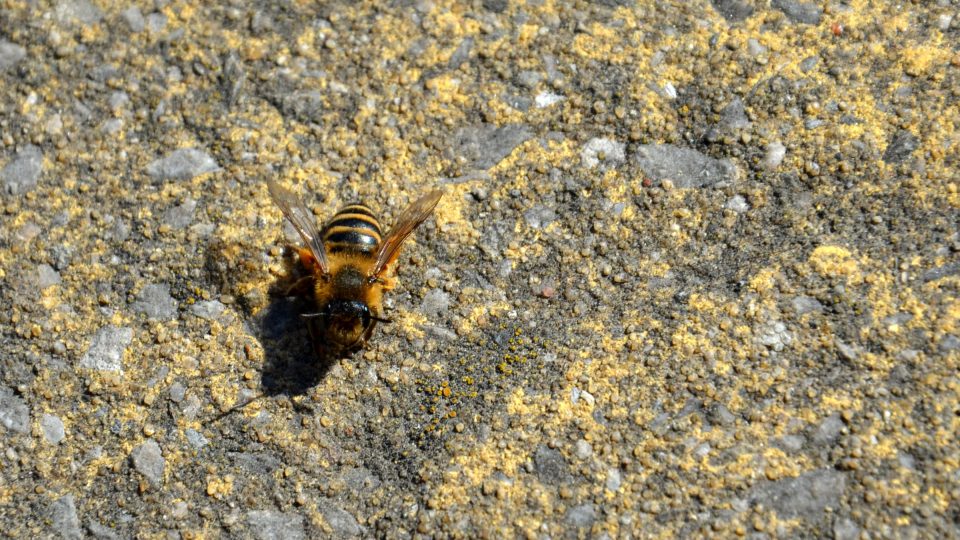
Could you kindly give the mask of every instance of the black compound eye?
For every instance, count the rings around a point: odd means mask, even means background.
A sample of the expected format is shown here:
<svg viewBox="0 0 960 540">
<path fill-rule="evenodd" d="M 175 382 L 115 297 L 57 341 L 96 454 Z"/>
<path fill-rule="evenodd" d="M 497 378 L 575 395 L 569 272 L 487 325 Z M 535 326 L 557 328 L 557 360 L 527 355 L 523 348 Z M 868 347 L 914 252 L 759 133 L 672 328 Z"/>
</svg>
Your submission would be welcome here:
<svg viewBox="0 0 960 540">
<path fill-rule="evenodd" d="M 369 309 L 367 305 L 358 303 L 359 305 L 359 317 L 361 321 L 363 328 L 369 327 L 371 323 L 371 315 Z"/>
</svg>

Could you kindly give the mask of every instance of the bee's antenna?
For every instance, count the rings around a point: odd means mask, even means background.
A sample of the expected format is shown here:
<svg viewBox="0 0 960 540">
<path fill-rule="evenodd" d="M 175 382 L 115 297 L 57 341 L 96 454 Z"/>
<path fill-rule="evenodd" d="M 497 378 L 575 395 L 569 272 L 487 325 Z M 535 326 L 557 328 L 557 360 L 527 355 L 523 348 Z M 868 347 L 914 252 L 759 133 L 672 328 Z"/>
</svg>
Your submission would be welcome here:
<svg viewBox="0 0 960 540">
<path fill-rule="evenodd" d="M 393 323 L 392 319 L 386 319 L 371 315 L 370 318 L 373 320 L 383 323 Z"/>
</svg>

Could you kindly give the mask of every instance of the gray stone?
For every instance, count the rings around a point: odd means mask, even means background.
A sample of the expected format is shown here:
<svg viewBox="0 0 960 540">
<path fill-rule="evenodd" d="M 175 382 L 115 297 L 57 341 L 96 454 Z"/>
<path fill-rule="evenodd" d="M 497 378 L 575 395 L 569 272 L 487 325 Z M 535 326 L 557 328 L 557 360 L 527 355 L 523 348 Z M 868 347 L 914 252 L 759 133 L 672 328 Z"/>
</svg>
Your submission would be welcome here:
<svg viewBox="0 0 960 540">
<path fill-rule="evenodd" d="M 673 100 L 677 98 L 678 94 L 675 86 L 671 82 L 667 82 L 661 86 L 658 92 L 662 97 L 668 100 Z"/>
<path fill-rule="evenodd" d="M 723 207 L 738 213 L 743 213 L 749 210 L 750 207 L 745 198 L 741 195 L 735 195 L 728 200 Z"/>
<path fill-rule="evenodd" d="M 800 63 L 799 67 L 803 73 L 807 73 L 813 69 L 819 62 L 819 58 L 816 56 L 811 56 L 806 58 Z"/>
<path fill-rule="evenodd" d="M 605 483 L 605 488 L 612 492 L 616 492 L 622 484 L 622 474 L 619 469 L 612 467 L 608 469 L 607 476 Z"/>
<path fill-rule="evenodd" d="M 129 96 L 126 92 L 118 91 L 112 93 L 108 100 L 108 106 L 113 110 L 119 110 L 126 106 L 130 102 Z"/>
<path fill-rule="evenodd" d="M 323 116 L 326 111 L 324 94 L 315 90 L 299 90 L 281 97 L 281 109 L 285 115 L 290 116 L 304 122 L 322 122 Z"/>
<path fill-rule="evenodd" d="M 882 319 L 882 324 L 888 327 L 896 325 L 901 326 L 909 322 L 914 318 L 913 314 L 906 312 L 898 312 Z"/>
<path fill-rule="evenodd" d="M 421 304 L 420 311 L 429 317 L 434 317 L 445 312 L 449 307 L 451 302 L 450 295 L 439 288 L 435 288 L 426 293 Z"/>
<path fill-rule="evenodd" d="M 255 35 L 261 35 L 267 32 L 269 32 L 275 29 L 275 24 L 271 16 L 260 10 L 256 10 L 251 17 L 249 25 L 251 32 Z"/>
<path fill-rule="evenodd" d="M 594 505 L 590 503 L 587 503 L 570 508 L 567 512 L 565 518 L 567 523 L 578 528 L 589 528 L 596 520 L 596 510 Z"/>
<path fill-rule="evenodd" d="M 707 457 L 710 453 L 712 449 L 711 444 L 704 442 L 699 444 L 693 449 L 692 453 L 693 457 L 698 460 L 702 460 Z"/>
<path fill-rule="evenodd" d="M 167 224 L 174 229 L 182 229 L 188 226 L 192 223 L 197 205 L 197 201 L 191 199 L 187 199 L 181 204 L 168 209 L 164 213 L 163 218 L 163 222 Z"/>
<path fill-rule="evenodd" d="M 154 12 L 146 15 L 146 27 L 148 31 L 155 34 L 163 31 L 166 28 L 168 20 L 165 14 L 158 12 Z"/>
<path fill-rule="evenodd" d="M 61 284 L 61 276 L 54 268 L 46 264 L 41 264 L 37 266 L 38 281 L 37 282 L 40 289 L 44 289 L 53 286 Z"/>
<path fill-rule="evenodd" d="M 165 463 L 160 446 L 154 439 L 149 439 L 131 451 L 130 457 L 135 469 L 146 478 L 149 482 L 155 486 L 160 486 L 163 482 Z"/>
<path fill-rule="evenodd" d="M 788 18 L 794 22 L 813 25 L 819 24 L 823 11 L 817 4 L 810 2 L 803 2 L 796 0 L 772 0 L 771 6 L 783 12 Z"/>
<path fill-rule="evenodd" d="M 569 466 L 560 452 L 545 445 L 539 445 L 536 450 L 533 458 L 534 466 L 538 479 L 543 483 L 553 485 L 559 484 L 567 480 L 569 476 Z"/>
<path fill-rule="evenodd" d="M 123 126 L 123 120 L 119 118 L 113 118 L 108 120 L 107 120 L 100 125 L 100 130 L 104 133 L 110 135 L 114 135 L 120 132 Z"/>
<path fill-rule="evenodd" d="M 780 141 L 773 141 L 775 142 L 768 143 L 765 148 L 765 154 L 762 160 L 762 165 L 765 170 L 775 170 L 782 162 L 786 153 L 786 148 Z"/>
<path fill-rule="evenodd" d="M 203 404 L 199 398 L 194 394 L 189 394 L 183 401 L 180 406 L 180 409 L 185 418 L 189 420 L 195 419 L 199 413 Z"/>
<path fill-rule="evenodd" d="M 776 511 L 780 517 L 786 519 L 801 518 L 810 523 L 820 521 L 826 514 L 827 508 L 837 509 L 846 487 L 846 475 L 833 469 L 820 469 L 803 474 L 797 477 L 764 484 L 753 489 L 750 499 L 752 504 L 761 504 Z"/>
<path fill-rule="evenodd" d="M 187 517 L 189 512 L 189 504 L 185 501 L 182 500 L 174 502 L 174 503 L 170 511 L 170 516 L 176 519 L 183 519 Z M 232 518 L 232 512 L 231 515 Z"/>
<path fill-rule="evenodd" d="M 488 169 L 494 166 L 511 154 L 516 147 L 529 139 L 532 135 L 530 130 L 527 126 L 519 124 L 510 124 L 499 127 L 491 124 L 481 124 L 459 129 L 454 136 L 451 147 L 446 151 L 451 159 L 461 158 L 465 159 L 469 168 L 480 169 Z"/>
<path fill-rule="evenodd" d="M 619 165 L 625 161 L 625 144 L 608 138 L 593 138 L 586 143 L 580 150 L 581 163 L 584 167 L 592 169 L 601 164 L 608 167 Z"/>
<path fill-rule="evenodd" d="M 231 452 L 227 454 L 237 465 L 257 475 L 267 475 L 271 474 L 281 466 L 281 462 L 275 456 L 265 453 Z"/>
<path fill-rule="evenodd" d="M 812 436 L 814 442 L 821 445 L 832 445 L 838 439 L 843 428 L 844 424 L 839 414 L 835 413 L 822 421 L 815 431 Z"/>
<path fill-rule="evenodd" d="M 68 494 L 61 497 L 50 504 L 49 509 L 52 528 L 58 533 L 61 538 L 74 540 L 83 538 L 83 532 L 81 528 L 73 495 Z"/>
<path fill-rule="evenodd" d="M 427 324 L 422 327 L 430 336 L 435 337 L 442 340 L 453 341 L 457 339 L 456 333 L 444 327 L 430 324 Z"/>
<path fill-rule="evenodd" d="M 861 530 L 853 521 L 848 518 L 838 518 L 833 525 L 833 534 L 834 540 L 857 540 L 860 538 Z"/>
<path fill-rule="evenodd" d="M 208 439 L 199 432 L 190 428 L 185 431 L 185 436 L 192 447 L 197 450 L 201 449 L 209 443 Z"/>
<path fill-rule="evenodd" d="M 0 423 L 6 430 L 22 433 L 28 432 L 30 423 L 29 409 L 25 401 L 14 393 L 11 389 L 4 387 L 0 387 Z"/>
<path fill-rule="evenodd" d="M 171 400 L 176 403 L 180 403 L 185 398 L 186 392 L 186 388 L 183 383 L 177 381 L 172 384 L 169 389 L 169 395 Z"/>
<path fill-rule="evenodd" d="M 347 469 L 342 475 L 342 478 L 346 485 L 354 491 L 359 492 L 363 490 L 372 490 L 377 488 L 382 483 L 378 477 L 371 473 L 371 471 L 364 467 L 355 467 Z"/>
<path fill-rule="evenodd" d="M 537 205 L 524 212 L 524 219 L 530 227 L 534 229 L 540 229 L 545 227 L 556 220 L 556 212 L 551 208 L 541 205 Z"/>
<path fill-rule="evenodd" d="M 754 10 L 753 3 L 743 0 L 711 0 L 714 9 L 718 12 L 729 22 L 741 22 L 753 14 Z"/>
<path fill-rule="evenodd" d="M 244 64 L 236 50 L 231 50 L 226 57 L 220 83 L 226 98 L 227 105 L 232 106 L 238 102 L 242 95 L 247 78 L 247 74 L 245 69 Z"/>
<path fill-rule="evenodd" d="M 136 312 L 145 314 L 149 319 L 164 320 L 171 320 L 176 316 L 177 310 L 177 302 L 170 296 L 168 284 L 151 284 L 145 286 L 141 291 L 133 305 L 133 308 Z"/>
<path fill-rule="evenodd" d="M 509 4 L 508 0 L 482 0 L 481 5 L 482 3 L 483 8 L 494 13 L 501 13 L 506 10 Z"/>
<path fill-rule="evenodd" d="M 510 94 L 504 94 L 502 97 L 503 101 L 512 108 L 519 111 L 524 112 L 528 111 L 533 101 L 531 98 L 525 96 L 521 96 Z"/>
<path fill-rule="evenodd" d="M 637 163 L 647 176 L 658 183 L 669 178 L 677 188 L 689 188 L 706 187 L 721 182 L 734 182 L 739 175 L 736 167 L 730 160 L 724 159 L 720 160 L 712 158 L 695 150 L 668 144 L 639 145 L 635 157 Z"/>
<path fill-rule="evenodd" d="M 801 435 L 784 435 L 774 441 L 775 445 L 788 452 L 796 452 L 802 449 L 806 439 Z"/>
<path fill-rule="evenodd" d="M 451 69 L 456 69 L 469 60 L 470 53 L 474 44 L 474 37 L 465 37 L 460 43 L 457 48 L 451 56 L 448 62 L 448 67 Z"/>
<path fill-rule="evenodd" d="M 43 156 L 41 149 L 33 145 L 27 145 L 14 155 L 12 159 L 0 171 L 0 180 L 6 193 L 16 195 L 25 193 L 35 188 L 42 172 Z"/>
<path fill-rule="evenodd" d="M 198 317 L 208 320 L 215 320 L 220 316 L 226 307 L 226 306 L 217 300 L 212 300 L 208 301 L 201 301 L 194 304 L 189 308 L 191 312 Z"/>
<path fill-rule="evenodd" d="M 748 53 L 753 57 L 757 57 L 767 52 L 767 48 L 763 46 L 758 40 L 754 38 L 749 38 L 747 44 Z"/>
<path fill-rule="evenodd" d="M 902 162 L 912 154 L 920 145 L 919 139 L 907 130 L 900 130 L 893 136 L 884 153 L 882 158 L 885 163 L 898 163 Z"/>
<path fill-rule="evenodd" d="M 54 13 L 56 19 L 62 23 L 78 23 L 85 26 L 89 26 L 98 23 L 102 19 L 103 15 L 99 8 L 88 0 L 60 0 L 57 4 Z"/>
<path fill-rule="evenodd" d="M 791 301 L 791 305 L 794 311 L 798 315 L 802 315 L 814 312 L 821 312 L 823 308 L 822 304 L 815 298 L 807 296 L 796 296 Z"/>
<path fill-rule="evenodd" d="M 22 60 L 26 56 L 26 51 L 22 46 L 6 41 L 0 41 L 0 73 L 4 72 L 12 68 Z"/>
<path fill-rule="evenodd" d="M 334 537 L 341 538 L 360 535 L 363 531 L 352 514 L 348 512 L 329 500 L 320 500 L 318 503 L 318 508 L 324 519 L 334 532 Z"/>
<path fill-rule="evenodd" d="M 946 277 L 960 273 L 960 263 L 951 263 L 925 271 L 921 276 L 921 280 L 924 282 L 934 281 Z"/>
<path fill-rule="evenodd" d="M 960 349 L 960 337 L 952 334 L 945 334 L 941 339 L 938 344 L 938 348 L 941 352 L 946 353 Z"/>
<path fill-rule="evenodd" d="M 65 428 L 63 422 L 59 417 L 48 414 L 44 414 L 40 423 L 44 438 L 49 444 L 56 445 L 60 443 L 65 437 Z"/>
<path fill-rule="evenodd" d="M 902 451 L 898 452 L 897 459 L 899 465 L 907 469 L 916 470 L 916 458 L 911 454 L 907 452 Z"/>
<path fill-rule="evenodd" d="M 112 79 L 117 79 L 123 76 L 119 69 L 115 65 L 108 63 L 102 63 L 91 67 L 88 71 L 88 77 L 98 82 L 105 83 Z"/>
<path fill-rule="evenodd" d="M 724 108 L 722 112 L 718 127 L 727 131 L 742 129 L 749 127 L 751 123 L 746 113 L 742 100 L 739 97 L 734 99 L 728 104 Z"/>
<path fill-rule="evenodd" d="M 271 510 L 257 510 L 248 512 L 247 517 L 247 524 L 256 539 L 263 540 L 300 540 L 306 537 L 302 515 L 287 513 Z"/>
<path fill-rule="evenodd" d="M 550 106 L 563 100 L 563 96 L 548 91 L 544 91 L 535 96 L 534 103 L 537 108 L 545 108 Z"/>
<path fill-rule="evenodd" d="M 80 361 L 80 367 L 94 369 L 102 371 L 111 371 L 122 372 L 122 365 L 123 353 L 132 340 L 133 332 L 131 328 L 108 325 L 101 328 L 93 338 L 87 351 Z"/>
<path fill-rule="evenodd" d="M 539 72 L 530 70 L 523 70 L 516 75 L 516 85 L 530 89 L 534 89 L 543 79 L 543 75 Z"/>
<path fill-rule="evenodd" d="M 757 342 L 778 352 L 783 350 L 783 348 L 791 343 L 793 339 L 792 335 L 787 329 L 785 324 L 780 321 L 769 321 L 759 328 L 757 334 Z"/>
<path fill-rule="evenodd" d="M 38 236 L 43 232 L 39 225 L 31 221 L 28 221 L 21 227 L 14 236 L 14 238 L 25 244 L 29 242 Z"/>
<path fill-rule="evenodd" d="M 87 520 L 87 528 L 90 534 L 95 538 L 99 540 L 119 540 L 120 536 L 115 531 L 109 527 L 104 525 L 98 521 L 91 519 Z"/>
<path fill-rule="evenodd" d="M 937 21 L 937 25 L 938 29 L 944 32 L 949 29 L 954 19 L 954 15 L 952 14 L 943 13 L 938 16 Z"/>
<path fill-rule="evenodd" d="M 128 26 L 131 31 L 135 33 L 142 32 L 145 28 L 145 20 L 139 8 L 135 6 L 127 9 L 120 13 L 121 17 Z"/>
<path fill-rule="evenodd" d="M 584 400 L 587 403 L 592 407 L 595 402 L 595 398 L 589 391 L 583 390 L 578 387 L 573 387 L 571 390 L 571 401 L 575 406 L 580 400 Z"/>
<path fill-rule="evenodd" d="M 122 219 L 117 219 L 115 222 L 114 227 L 110 230 L 108 234 L 120 242 L 124 241 L 130 236 L 131 228 L 129 223 Z"/>
<path fill-rule="evenodd" d="M 186 180 L 202 174 L 220 170 L 219 166 L 211 156 L 200 150 L 193 148 L 185 148 L 176 150 L 162 158 L 154 161 L 147 166 L 146 173 L 157 180 Z"/>
<path fill-rule="evenodd" d="M 63 117 L 58 113 L 53 113 L 43 124 L 43 130 L 45 134 L 55 136 L 63 133 Z"/>
<path fill-rule="evenodd" d="M 727 426 L 735 423 L 736 417 L 724 404 L 716 403 L 708 409 L 708 417 L 709 421 L 715 424 Z"/>
<path fill-rule="evenodd" d="M 578 439 L 575 444 L 575 455 L 581 460 L 589 458 L 593 455 L 593 449 L 589 442 L 584 439 Z"/>
<path fill-rule="evenodd" d="M 854 362 L 860 358 L 861 350 L 859 346 L 848 344 L 836 338 L 835 343 L 838 354 L 841 358 L 849 362 Z"/>
</svg>

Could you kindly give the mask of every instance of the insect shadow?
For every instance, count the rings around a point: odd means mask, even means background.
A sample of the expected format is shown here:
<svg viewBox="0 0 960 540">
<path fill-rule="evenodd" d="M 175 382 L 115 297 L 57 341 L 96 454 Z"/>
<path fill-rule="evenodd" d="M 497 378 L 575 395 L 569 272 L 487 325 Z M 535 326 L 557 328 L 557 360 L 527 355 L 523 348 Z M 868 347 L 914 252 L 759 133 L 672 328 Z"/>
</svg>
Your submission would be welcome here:
<svg viewBox="0 0 960 540">
<path fill-rule="evenodd" d="M 261 375 L 261 393 L 266 396 L 285 395 L 289 397 L 305 395 L 324 378 L 340 357 L 326 350 L 312 339 L 306 323 L 301 314 L 310 311 L 310 301 L 294 297 L 274 297 L 267 307 L 258 314 L 254 321 L 254 333 L 260 342 L 264 353 L 264 362 Z"/>
<path fill-rule="evenodd" d="M 302 398 L 321 382 L 340 357 L 323 351 L 312 341 L 307 322 L 301 315 L 315 310 L 312 301 L 306 297 L 287 294 L 291 284 L 300 276 L 287 250 L 284 257 L 285 272 L 270 285 L 267 304 L 260 310 L 248 304 L 243 295 L 239 294 L 240 284 L 261 278 L 258 261 L 246 258 L 244 254 L 257 253 L 254 246 L 228 242 L 213 242 L 207 249 L 205 268 L 212 283 L 221 291 L 239 297 L 238 308 L 247 334 L 259 342 L 263 352 L 263 361 L 260 367 L 260 385 L 256 395 L 235 404 L 227 410 L 215 415 L 214 419 L 218 421 L 240 411 L 256 401 L 284 395 L 297 407 Z"/>
<path fill-rule="evenodd" d="M 304 412 L 313 412 L 313 408 L 297 397 L 305 396 L 320 383 L 341 356 L 323 352 L 316 347 L 301 315 L 310 303 L 297 297 L 273 297 L 267 307 L 246 321 L 247 331 L 260 342 L 263 352 L 260 387 L 256 395 L 237 403 L 213 417 L 212 421 L 219 421 L 240 411 L 255 402 L 279 396 L 285 396 L 295 408 Z"/>
<path fill-rule="evenodd" d="M 233 242 L 214 242 L 208 247 L 205 266 L 209 277 L 219 290 L 240 297 L 239 307 L 248 333 L 260 342 L 264 355 L 261 376 L 260 394 L 264 397 L 286 395 L 291 397 L 304 395 L 321 380 L 338 359 L 334 355 L 318 354 L 314 347 L 306 322 L 299 314 L 312 311 L 312 303 L 304 297 L 286 294 L 293 282 L 300 276 L 288 249 L 283 258 L 285 270 L 268 289 L 269 303 L 259 311 L 245 302 L 243 295 L 237 293 L 241 283 L 260 279 L 258 262 L 246 255 L 258 252 L 254 246 Z"/>
</svg>

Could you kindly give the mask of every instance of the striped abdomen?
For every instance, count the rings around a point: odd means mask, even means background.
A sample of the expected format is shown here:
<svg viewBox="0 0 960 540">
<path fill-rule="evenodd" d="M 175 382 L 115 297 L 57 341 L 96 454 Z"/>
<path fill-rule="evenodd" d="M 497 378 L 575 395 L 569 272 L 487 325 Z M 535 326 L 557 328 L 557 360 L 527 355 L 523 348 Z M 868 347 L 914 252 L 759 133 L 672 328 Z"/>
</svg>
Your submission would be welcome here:
<svg viewBox="0 0 960 540">
<path fill-rule="evenodd" d="M 373 213 L 367 206 L 360 204 L 351 204 L 339 210 L 325 227 L 321 234 L 324 246 L 329 253 L 349 252 L 364 253 L 372 253 L 377 249 L 381 241 L 381 231 L 377 220 Z"/>
</svg>

